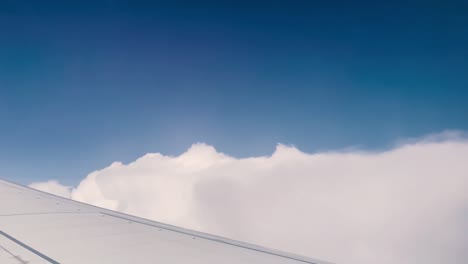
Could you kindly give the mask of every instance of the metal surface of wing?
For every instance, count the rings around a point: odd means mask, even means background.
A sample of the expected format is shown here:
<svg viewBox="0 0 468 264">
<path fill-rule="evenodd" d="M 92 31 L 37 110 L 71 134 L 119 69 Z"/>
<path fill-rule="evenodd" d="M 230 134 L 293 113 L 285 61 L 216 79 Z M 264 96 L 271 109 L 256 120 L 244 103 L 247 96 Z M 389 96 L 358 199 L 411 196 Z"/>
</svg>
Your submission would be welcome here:
<svg viewBox="0 0 468 264">
<path fill-rule="evenodd" d="M 245 263 L 260 264 L 289 264 L 326 263 L 311 259 L 202 233 L 144 219 L 81 203 L 42 192 L 6 181 L 0 179 L 0 264 L 42 263 L 48 264 L 109 263 L 115 264 L 126 263 L 161 263 L 170 264 L 193 263 L 208 264 L 212 263 L 235 264 Z"/>
</svg>

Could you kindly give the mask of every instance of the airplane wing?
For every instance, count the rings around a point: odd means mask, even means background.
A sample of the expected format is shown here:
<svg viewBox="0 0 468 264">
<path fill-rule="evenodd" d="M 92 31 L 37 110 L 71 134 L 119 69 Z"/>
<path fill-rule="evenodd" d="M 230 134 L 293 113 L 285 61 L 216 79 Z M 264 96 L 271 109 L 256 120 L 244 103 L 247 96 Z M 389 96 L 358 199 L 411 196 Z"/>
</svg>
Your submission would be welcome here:
<svg viewBox="0 0 468 264">
<path fill-rule="evenodd" d="M 234 264 L 267 264 L 321 264 L 325 262 L 286 253 L 203 233 L 189 230 L 101 208 L 67 199 L 15 184 L 4 180 L 0 180 L 0 263 L 5 264 L 80 264 L 84 263 L 88 264 L 153 263 L 175 264 L 190 263 L 209 264 L 213 263 Z"/>
</svg>

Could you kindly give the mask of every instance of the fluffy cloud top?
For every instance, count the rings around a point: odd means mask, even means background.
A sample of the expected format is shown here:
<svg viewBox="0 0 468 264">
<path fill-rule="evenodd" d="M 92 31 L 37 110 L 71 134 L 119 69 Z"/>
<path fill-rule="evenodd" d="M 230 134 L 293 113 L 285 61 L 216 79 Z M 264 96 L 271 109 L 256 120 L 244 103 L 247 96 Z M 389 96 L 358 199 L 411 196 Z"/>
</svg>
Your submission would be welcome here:
<svg viewBox="0 0 468 264">
<path fill-rule="evenodd" d="M 309 154 L 292 147 L 279 145 L 271 156 L 237 159 L 216 151 L 211 145 L 196 144 L 179 156 L 173 157 L 160 154 L 148 154 L 127 165 L 117 162 L 106 168 L 91 173 L 75 188 L 70 191 L 55 182 L 33 184 L 32 187 L 51 192 L 80 201 L 171 224 L 202 231 L 339 263 L 377 263 L 384 264 L 427 263 L 466 263 L 468 256 L 468 141 L 452 135 L 440 135 L 406 143 L 388 151 L 371 153 L 357 151 L 347 152 L 329 152 Z"/>
<path fill-rule="evenodd" d="M 49 180 L 51 181 L 44 182 L 34 183 L 30 185 L 30 187 L 50 193 L 63 197 L 67 198 L 71 198 L 71 191 L 72 187 L 62 185 L 56 181 L 54 180 Z"/>
</svg>

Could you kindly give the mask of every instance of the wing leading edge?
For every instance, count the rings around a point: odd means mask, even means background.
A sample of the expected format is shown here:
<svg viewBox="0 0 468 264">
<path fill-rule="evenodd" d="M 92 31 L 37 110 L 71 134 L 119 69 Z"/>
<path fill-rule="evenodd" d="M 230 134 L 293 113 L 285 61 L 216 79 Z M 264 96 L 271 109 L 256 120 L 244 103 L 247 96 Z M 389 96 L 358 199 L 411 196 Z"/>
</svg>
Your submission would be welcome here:
<svg viewBox="0 0 468 264">
<path fill-rule="evenodd" d="M 194 263 L 207 264 L 211 263 L 236 264 L 242 263 L 263 264 L 325 264 L 325 262 L 299 256 L 182 228 L 153 221 L 81 203 L 22 186 L 0 179 L 0 263 L 11 264 L 40 264 L 110 263 L 114 264 L 127 263 Z"/>
</svg>

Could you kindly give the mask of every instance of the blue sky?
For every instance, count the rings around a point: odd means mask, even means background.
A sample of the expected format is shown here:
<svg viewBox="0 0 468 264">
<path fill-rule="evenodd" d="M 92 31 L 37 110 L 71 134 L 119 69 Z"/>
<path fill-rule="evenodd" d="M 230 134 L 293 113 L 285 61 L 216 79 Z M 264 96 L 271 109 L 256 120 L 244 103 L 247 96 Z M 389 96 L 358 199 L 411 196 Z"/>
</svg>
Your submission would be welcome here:
<svg viewBox="0 0 468 264">
<path fill-rule="evenodd" d="M 310 1 L 287 1 L 236 3 L 138 3 L 130 1 L 0 1 L 0 176 L 21 183 L 56 178 L 67 184 L 74 184 L 88 173 L 116 161 L 129 162 L 151 151 L 175 155 L 185 151 L 192 143 L 206 142 L 221 151 L 239 157 L 270 154 L 278 142 L 292 144 L 307 152 L 356 146 L 367 149 L 385 149 L 401 138 L 416 137 L 449 129 L 468 130 L 468 4 L 461 1 L 433 1 L 378 3 L 374 1 L 314 3 Z"/>
</svg>

